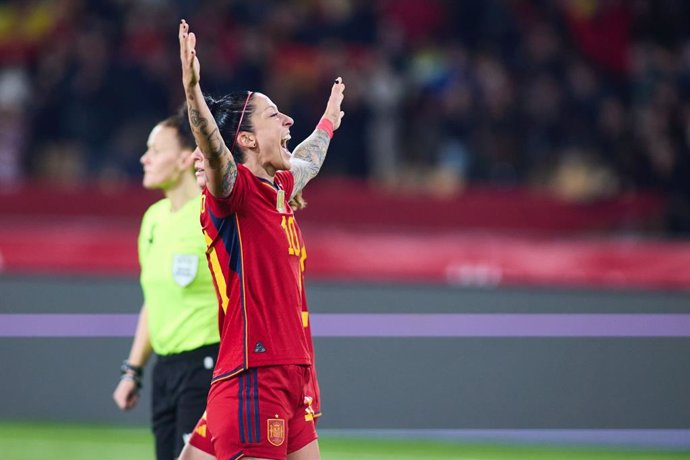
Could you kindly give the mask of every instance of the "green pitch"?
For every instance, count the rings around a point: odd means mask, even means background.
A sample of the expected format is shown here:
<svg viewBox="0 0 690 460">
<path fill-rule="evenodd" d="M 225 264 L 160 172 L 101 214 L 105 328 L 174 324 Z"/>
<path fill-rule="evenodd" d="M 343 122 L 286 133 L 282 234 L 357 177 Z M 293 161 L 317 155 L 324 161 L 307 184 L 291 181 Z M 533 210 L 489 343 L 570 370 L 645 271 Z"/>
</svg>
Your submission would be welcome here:
<svg viewBox="0 0 690 460">
<path fill-rule="evenodd" d="M 323 460 L 366 460 L 383 459 L 398 460 L 415 459 L 514 460 L 530 459 L 535 460 L 555 459 L 560 460 L 641 460 L 690 459 L 690 452 L 644 451 L 573 448 L 472 444 L 445 442 L 338 437 L 322 436 L 320 442 Z M 43 460 L 47 459 L 66 460 L 148 460 L 153 459 L 153 438 L 146 428 L 131 429 L 110 427 L 40 424 L 20 424 L 0 423 L 0 459 L 5 460 Z"/>
</svg>

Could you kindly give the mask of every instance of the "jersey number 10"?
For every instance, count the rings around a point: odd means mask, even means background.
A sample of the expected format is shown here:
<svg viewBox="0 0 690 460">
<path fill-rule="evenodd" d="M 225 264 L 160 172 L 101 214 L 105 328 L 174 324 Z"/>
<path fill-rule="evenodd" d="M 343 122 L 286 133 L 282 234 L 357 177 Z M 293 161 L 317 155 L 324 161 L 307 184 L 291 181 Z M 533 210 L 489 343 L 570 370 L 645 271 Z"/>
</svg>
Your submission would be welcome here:
<svg viewBox="0 0 690 460">
<path fill-rule="evenodd" d="M 289 255 L 300 255 L 300 245 L 293 215 L 286 218 L 286 216 L 282 216 L 281 225 L 285 232 L 288 242 L 288 251 Z"/>
</svg>

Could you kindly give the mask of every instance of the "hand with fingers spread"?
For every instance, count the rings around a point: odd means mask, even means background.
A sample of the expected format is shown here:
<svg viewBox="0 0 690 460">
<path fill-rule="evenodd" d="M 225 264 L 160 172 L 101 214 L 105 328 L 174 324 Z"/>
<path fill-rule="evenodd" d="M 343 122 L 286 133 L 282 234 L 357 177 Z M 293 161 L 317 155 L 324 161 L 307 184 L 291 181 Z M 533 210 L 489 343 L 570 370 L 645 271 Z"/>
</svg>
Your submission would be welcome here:
<svg viewBox="0 0 690 460">
<path fill-rule="evenodd" d="M 185 89 L 193 87 L 199 83 L 200 79 L 200 64 L 196 54 L 195 45 L 196 47 L 196 38 L 194 33 L 189 31 L 189 26 L 183 18 L 180 23 L 178 36 L 180 45 L 180 56 L 182 69 L 183 83 Z"/>
<path fill-rule="evenodd" d="M 333 85 L 331 92 L 323 118 L 326 118 L 332 122 L 334 130 L 337 130 L 345 113 L 341 110 L 341 106 L 344 96 L 345 85 L 343 82 L 342 77 L 337 77 Z"/>
</svg>

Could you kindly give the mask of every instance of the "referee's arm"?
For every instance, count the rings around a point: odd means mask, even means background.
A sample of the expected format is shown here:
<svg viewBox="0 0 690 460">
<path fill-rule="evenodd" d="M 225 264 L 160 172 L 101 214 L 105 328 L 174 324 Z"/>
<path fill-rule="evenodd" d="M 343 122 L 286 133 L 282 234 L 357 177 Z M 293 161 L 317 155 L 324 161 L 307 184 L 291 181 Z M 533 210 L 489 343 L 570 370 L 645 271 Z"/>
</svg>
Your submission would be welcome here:
<svg viewBox="0 0 690 460">
<path fill-rule="evenodd" d="M 141 309 L 135 334 L 128 359 L 123 364 L 121 378 L 113 394 L 113 398 L 117 406 L 122 410 L 129 410 L 137 405 L 139 398 L 139 392 L 143 370 L 151 355 L 152 351 L 149 335 L 146 304 L 143 304 Z"/>
</svg>

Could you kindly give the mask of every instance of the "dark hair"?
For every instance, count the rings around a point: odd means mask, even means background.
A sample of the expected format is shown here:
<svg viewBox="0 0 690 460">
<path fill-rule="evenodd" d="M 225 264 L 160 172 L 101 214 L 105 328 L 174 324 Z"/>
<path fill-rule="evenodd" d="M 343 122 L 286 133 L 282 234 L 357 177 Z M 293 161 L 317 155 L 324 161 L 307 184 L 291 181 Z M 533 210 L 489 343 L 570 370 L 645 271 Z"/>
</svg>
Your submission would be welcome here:
<svg viewBox="0 0 690 460">
<path fill-rule="evenodd" d="M 241 131 L 253 132 L 254 130 L 251 120 L 251 115 L 254 110 L 254 106 L 251 100 L 252 99 L 248 91 L 239 91 L 230 93 L 217 99 L 210 96 L 204 96 L 206 102 L 218 126 L 219 131 L 227 147 L 233 150 L 231 152 L 236 163 L 244 163 L 244 154 L 241 149 L 236 143 L 233 149 L 234 137 Z M 238 130 L 238 123 L 240 123 L 240 119 L 242 119 L 241 125 Z M 243 107 L 244 109 L 244 114 L 242 117 Z"/>
<path fill-rule="evenodd" d="M 182 148 L 186 148 L 192 150 L 196 149 L 196 142 L 189 123 L 187 115 L 186 106 L 183 104 L 174 115 L 167 118 L 160 123 L 160 125 L 175 129 L 177 138 Z"/>
</svg>

